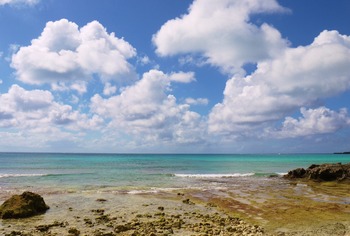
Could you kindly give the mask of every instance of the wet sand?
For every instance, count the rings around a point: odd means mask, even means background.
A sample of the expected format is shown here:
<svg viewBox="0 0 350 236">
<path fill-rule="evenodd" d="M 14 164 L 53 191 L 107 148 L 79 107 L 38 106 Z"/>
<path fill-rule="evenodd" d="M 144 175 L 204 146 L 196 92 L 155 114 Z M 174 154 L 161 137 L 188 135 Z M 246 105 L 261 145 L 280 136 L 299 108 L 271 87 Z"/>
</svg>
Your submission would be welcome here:
<svg viewBox="0 0 350 236">
<path fill-rule="evenodd" d="M 182 189 L 152 192 L 134 192 L 134 194 L 117 192 L 94 192 L 40 193 L 51 208 L 44 214 L 26 219 L 12 220 L 0 220 L 0 235 L 94 235 L 98 236 L 123 235 L 283 235 L 350 235 L 350 183 L 329 183 L 295 182 L 276 178 L 252 187 L 243 185 L 238 188 L 206 189 Z M 0 201 L 4 200 L 3 193 Z"/>
</svg>

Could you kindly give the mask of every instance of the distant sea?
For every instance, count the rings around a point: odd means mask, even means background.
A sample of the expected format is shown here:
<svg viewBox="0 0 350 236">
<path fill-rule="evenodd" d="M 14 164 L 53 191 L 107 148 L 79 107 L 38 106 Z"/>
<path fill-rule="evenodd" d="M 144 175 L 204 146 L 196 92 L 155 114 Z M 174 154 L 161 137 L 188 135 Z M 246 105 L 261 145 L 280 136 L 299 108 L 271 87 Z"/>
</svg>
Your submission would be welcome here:
<svg viewBox="0 0 350 236">
<path fill-rule="evenodd" d="M 31 191 L 38 191 L 42 193 L 89 192 L 106 192 L 127 193 L 150 192 L 154 191 L 190 188 L 199 189 L 217 189 L 242 183 L 261 183 L 269 180 L 269 176 L 273 174 L 282 175 L 293 169 L 300 167 L 306 168 L 312 164 L 350 162 L 350 155 L 320 154 L 296 154 L 282 155 L 270 154 L 238 155 L 204 154 L 187 155 L 183 154 L 78 154 L 44 153 L 0 153 L 0 193 L 7 194 L 21 192 L 26 190 Z"/>
</svg>

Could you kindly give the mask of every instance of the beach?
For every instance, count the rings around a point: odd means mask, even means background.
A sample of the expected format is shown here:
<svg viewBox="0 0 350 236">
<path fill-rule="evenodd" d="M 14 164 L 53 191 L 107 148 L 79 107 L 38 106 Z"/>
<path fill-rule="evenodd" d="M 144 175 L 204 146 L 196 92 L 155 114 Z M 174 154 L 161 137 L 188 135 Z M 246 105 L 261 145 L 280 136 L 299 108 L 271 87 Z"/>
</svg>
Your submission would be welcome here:
<svg viewBox="0 0 350 236">
<path fill-rule="evenodd" d="M 56 156 L 44 155 L 31 161 L 32 168 L 23 169 L 23 165 L 15 171 L 13 164 L 8 164 L 6 172 L 2 166 L 1 190 L 0 199 L 1 203 L 14 194 L 20 194 L 24 191 L 32 191 L 41 195 L 50 209 L 44 214 L 24 219 L 16 219 L 0 220 L 0 235 L 7 235 L 211 235 L 350 235 L 350 202 L 349 183 L 333 182 L 319 182 L 284 179 L 281 174 L 271 175 L 271 171 L 258 174 L 252 166 L 253 159 L 246 158 L 245 167 L 250 166 L 245 172 L 242 168 L 231 173 L 217 169 L 236 161 L 236 169 L 239 158 L 218 156 L 216 161 L 210 161 L 211 168 L 197 165 L 196 169 L 183 160 L 191 158 L 196 161 L 212 160 L 213 157 L 165 157 L 161 164 L 158 157 L 136 157 L 139 162 L 137 167 L 144 178 L 138 179 L 130 173 L 135 171 L 135 156 L 123 157 L 124 164 L 124 172 L 114 184 L 107 184 L 104 174 L 93 180 L 85 174 L 92 170 L 91 163 L 85 163 L 90 157 L 73 155 Z M 79 172 L 86 175 L 74 175 L 67 173 L 67 168 L 62 168 L 67 174 L 58 176 L 59 163 L 65 167 L 78 159 L 82 163 L 78 166 L 71 165 L 70 172 Z M 108 156 L 108 166 L 113 162 L 118 162 L 121 157 Z M 320 161 L 324 162 L 324 158 L 349 158 L 330 155 L 329 157 L 319 156 Z M 100 156 L 100 160 L 94 161 L 95 167 L 104 162 Z M 52 162 L 58 167 L 51 169 L 47 162 Z M 104 164 L 99 166 L 108 173 L 108 169 Z M 285 171 L 286 166 L 275 171 Z M 20 155 L 15 158 L 29 158 Z M 93 156 L 90 160 L 96 160 L 97 156 Z M 152 164 L 144 165 L 153 159 Z M 315 157 L 310 160 L 315 163 Z M 130 166 L 128 171 L 125 166 Z M 126 174 L 129 178 L 125 179 Z"/>
<path fill-rule="evenodd" d="M 123 194 L 119 193 L 72 193 L 43 195 L 50 208 L 45 214 L 26 219 L 10 220 L 2 220 L 0 233 L 4 235 L 75 235 L 71 232 L 80 232 L 76 235 L 348 235 L 350 227 L 349 217 L 350 211 L 349 202 L 341 202 L 349 200 L 348 185 L 336 184 L 332 185 L 312 186 L 305 184 L 297 184 L 277 189 L 271 190 L 272 185 L 263 187 L 250 192 L 245 191 L 229 192 L 221 191 L 217 192 L 192 190 L 165 192 L 144 192 Z"/>
</svg>

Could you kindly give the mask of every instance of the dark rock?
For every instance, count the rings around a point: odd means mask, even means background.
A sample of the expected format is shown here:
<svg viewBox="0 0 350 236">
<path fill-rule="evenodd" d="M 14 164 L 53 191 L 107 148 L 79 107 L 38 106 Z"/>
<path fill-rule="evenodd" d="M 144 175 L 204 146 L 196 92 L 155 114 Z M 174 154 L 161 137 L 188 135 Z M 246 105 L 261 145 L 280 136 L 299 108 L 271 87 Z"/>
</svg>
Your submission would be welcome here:
<svg viewBox="0 0 350 236">
<path fill-rule="evenodd" d="M 0 207 L 0 218 L 4 219 L 15 218 L 23 218 L 30 217 L 36 215 L 45 213 L 49 208 L 45 203 L 43 198 L 39 195 L 31 192 L 24 192 L 23 194 L 19 195 L 14 195 L 9 199 L 4 202 Z"/>
<path fill-rule="evenodd" d="M 90 211 L 98 215 L 103 215 L 105 211 L 104 209 L 94 209 Z"/>
<path fill-rule="evenodd" d="M 99 202 L 106 202 L 108 200 L 101 198 L 100 198 L 95 201 Z"/>
<path fill-rule="evenodd" d="M 189 200 L 191 199 L 186 199 L 182 201 L 184 204 L 195 205 L 192 201 Z"/>
<path fill-rule="evenodd" d="M 120 233 L 131 230 L 131 228 L 129 224 L 124 224 L 126 225 L 118 225 L 115 227 L 115 231 L 116 233 Z"/>
<path fill-rule="evenodd" d="M 61 222 L 55 221 L 54 223 L 50 224 L 43 225 L 39 225 L 35 227 L 36 229 L 37 230 L 41 232 L 45 232 L 49 231 L 50 228 L 55 227 L 66 227 L 68 224 L 68 222 Z"/>
<path fill-rule="evenodd" d="M 5 234 L 5 236 L 34 236 L 30 233 L 27 233 L 19 231 L 13 231 L 10 233 Z"/>
<path fill-rule="evenodd" d="M 107 223 L 111 221 L 110 217 L 108 216 L 110 215 L 100 215 L 100 216 L 96 218 L 96 222 L 97 221 L 100 223 Z"/>
<path fill-rule="evenodd" d="M 43 232 L 49 231 L 48 230 L 52 227 L 49 225 L 39 225 L 35 227 L 38 231 Z"/>
<path fill-rule="evenodd" d="M 309 179 L 314 179 L 326 181 L 342 180 L 346 178 L 350 178 L 350 165 L 349 163 L 346 169 L 346 165 L 343 165 L 339 163 L 337 164 L 326 164 L 315 167 L 311 169 L 308 169 L 309 173 Z"/>
<path fill-rule="evenodd" d="M 80 235 L 80 231 L 75 228 L 70 228 L 68 231 L 69 235 L 72 236 L 79 236 Z"/>
<path fill-rule="evenodd" d="M 290 178 L 303 178 L 305 176 L 306 172 L 307 171 L 303 168 L 299 168 L 292 170 L 288 172 L 287 176 Z"/>
<path fill-rule="evenodd" d="M 330 164 L 314 165 L 316 164 L 311 165 L 308 169 L 299 168 L 288 172 L 288 174 L 284 177 L 291 179 L 301 178 L 306 179 L 321 181 L 337 181 L 350 180 L 350 163 L 346 164 L 337 163 L 335 164 Z"/>
<path fill-rule="evenodd" d="M 313 164 L 307 169 L 311 169 L 310 170 L 320 166 L 320 165 Z"/>
</svg>

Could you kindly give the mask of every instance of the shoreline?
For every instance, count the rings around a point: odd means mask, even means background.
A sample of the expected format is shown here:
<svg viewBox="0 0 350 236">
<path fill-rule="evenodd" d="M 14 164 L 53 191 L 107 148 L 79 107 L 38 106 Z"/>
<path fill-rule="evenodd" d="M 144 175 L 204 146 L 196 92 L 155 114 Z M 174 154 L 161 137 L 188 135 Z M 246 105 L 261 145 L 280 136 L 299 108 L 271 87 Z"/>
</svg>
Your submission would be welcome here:
<svg viewBox="0 0 350 236">
<path fill-rule="evenodd" d="M 332 182 L 324 183 L 316 183 L 305 181 L 293 181 L 277 178 L 253 187 L 245 188 L 216 189 L 216 191 L 192 189 L 178 189 L 170 191 L 124 193 L 106 192 L 75 192 L 42 194 L 46 202 L 52 208 L 44 214 L 26 219 L 0 221 L 0 234 L 9 235 L 13 232 L 22 233 L 17 235 L 33 236 L 40 235 L 116 235 L 159 235 L 214 235 L 219 232 L 223 235 L 235 235 L 234 230 L 238 232 L 250 232 L 250 235 L 328 235 L 329 231 L 334 235 L 350 235 L 350 197 L 348 192 L 349 184 Z"/>
</svg>

